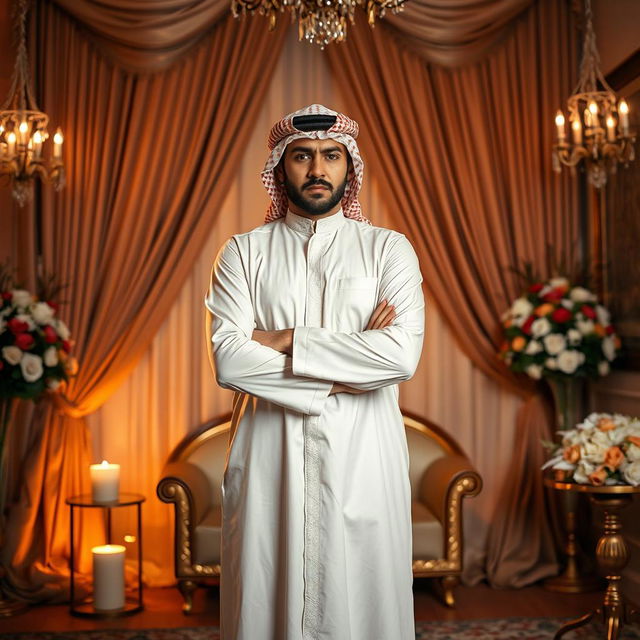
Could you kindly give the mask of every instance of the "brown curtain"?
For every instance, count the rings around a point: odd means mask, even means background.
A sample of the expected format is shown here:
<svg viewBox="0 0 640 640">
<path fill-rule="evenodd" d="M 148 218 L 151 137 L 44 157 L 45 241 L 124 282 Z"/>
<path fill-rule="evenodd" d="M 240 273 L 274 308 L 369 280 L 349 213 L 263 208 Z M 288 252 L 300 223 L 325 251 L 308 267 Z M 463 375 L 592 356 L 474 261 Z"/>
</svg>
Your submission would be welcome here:
<svg viewBox="0 0 640 640">
<path fill-rule="evenodd" d="M 270 34 L 263 18 L 241 21 L 227 17 L 186 57 L 161 74 L 133 76 L 108 63 L 79 32 L 76 23 L 50 3 L 41 3 L 36 12 L 40 104 L 68 135 L 65 152 L 69 186 L 58 195 L 45 189 L 42 199 L 41 231 L 44 268 L 69 285 L 64 295 L 68 302 L 61 315 L 72 329 L 81 369 L 54 410 L 49 410 L 25 464 L 25 484 L 21 499 L 10 515 L 10 526 L 2 557 L 9 570 L 9 588 L 19 597 L 30 600 L 61 599 L 67 596 L 64 575 L 68 573 L 68 512 L 64 498 L 86 490 L 90 454 L 89 437 L 83 417 L 100 406 L 127 375 L 156 334 L 201 249 L 240 159 L 283 42 L 284 28 Z"/>
<path fill-rule="evenodd" d="M 385 24 L 392 25 L 390 31 L 398 43 L 409 47 L 427 61 L 446 67 L 465 66 L 481 59 L 487 52 L 509 34 L 515 26 L 515 19 L 535 0 L 411 0 L 403 6 L 403 10 L 396 14 L 390 12 L 385 15 Z"/>
<path fill-rule="evenodd" d="M 575 40 L 567 2 L 541 0 L 526 14 L 500 48 L 478 64 L 452 70 L 427 65 L 410 50 L 396 45 L 387 29 L 371 30 L 361 20 L 354 26 L 346 44 L 325 50 L 332 70 L 340 82 L 352 115 L 367 125 L 362 144 L 382 186 L 384 198 L 393 203 L 397 227 L 405 231 L 416 245 L 428 290 L 455 335 L 460 346 L 476 366 L 507 389 L 527 397 L 518 420 L 513 464 L 501 503 L 505 507 L 493 520 L 488 561 L 489 579 L 496 586 L 519 586 L 555 572 L 555 554 L 547 518 L 539 469 L 539 437 L 547 434 L 551 426 L 532 381 L 516 378 L 496 356 L 500 341 L 499 317 L 519 292 L 517 281 L 509 269 L 525 257 L 544 271 L 547 242 L 570 257 L 577 248 L 578 230 L 577 209 L 572 182 L 552 173 L 550 163 L 554 113 L 573 87 Z"/>
</svg>

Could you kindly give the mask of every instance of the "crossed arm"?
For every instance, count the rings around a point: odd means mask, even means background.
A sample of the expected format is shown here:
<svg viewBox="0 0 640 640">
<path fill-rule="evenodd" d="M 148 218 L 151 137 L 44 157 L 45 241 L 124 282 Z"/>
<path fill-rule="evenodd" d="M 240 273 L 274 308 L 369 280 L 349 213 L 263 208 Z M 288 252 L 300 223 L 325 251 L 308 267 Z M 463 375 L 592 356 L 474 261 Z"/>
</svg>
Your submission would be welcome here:
<svg viewBox="0 0 640 640">
<path fill-rule="evenodd" d="M 310 415 L 320 415 L 328 394 L 363 392 L 394 384 L 411 377 L 417 365 L 421 349 L 424 326 L 424 305 L 421 286 L 421 277 L 415 253 L 404 236 L 399 236 L 389 250 L 379 284 L 379 294 L 383 301 L 377 306 L 364 332 L 340 333 L 325 328 L 301 327 L 279 331 L 254 331 L 253 306 L 237 242 L 234 237 L 222 248 L 214 264 L 209 293 L 205 301 L 211 345 L 210 356 L 218 384 L 223 387 L 250 394 L 292 410 Z"/>
</svg>

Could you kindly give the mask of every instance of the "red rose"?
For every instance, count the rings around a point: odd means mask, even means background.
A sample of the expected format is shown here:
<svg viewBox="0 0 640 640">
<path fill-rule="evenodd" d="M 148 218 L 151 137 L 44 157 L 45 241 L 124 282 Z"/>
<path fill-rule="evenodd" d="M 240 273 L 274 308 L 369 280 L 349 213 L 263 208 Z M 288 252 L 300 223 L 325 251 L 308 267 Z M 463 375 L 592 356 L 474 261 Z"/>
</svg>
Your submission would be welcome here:
<svg viewBox="0 0 640 640">
<path fill-rule="evenodd" d="M 1 296 L 3 300 L 8 301 L 12 299 L 12 293 L 10 292 L 5 292 L 7 291 L 3 292 L 2 292 Z"/>
<path fill-rule="evenodd" d="M 18 319 L 14 317 L 6 323 L 7 325 L 12 332 L 12 333 L 17 334 L 24 333 L 29 329 L 29 325 L 25 322 Z"/>
<path fill-rule="evenodd" d="M 15 342 L 18 347 L 24 351 L 30 349 L 34 344 L 34 338 L 28 333 L 21 333 L 16 336 L 16 340 Z"/>
<path fill-rule="evenodd" d="M 71 349 L 71 344 L 69 340 L 64 340 L 62 343 L 62 349 L 67 353 L 69 353 Z"/>
<path fill-rule="evenodd" d="M 532 284 L 529 288 L 529 292 L 534 293 L 534 294 L 539 292 L 539 291 L 543 289 L 544 285 L 543 283 L 534 283 L 536 284 Z"/>
<path fill-rule="evenodd" d="M 551 317 L 554 322 L 559 323 L 563 323 L 567 322 L 571 319 L 573 314 L 567 309 L 563 305 L 554 310 Z"/>
<path fill-rule="evenodd" d="M 563 288 L 554 288 L 543 296 L 542 295 L 542 299 L 547 302 L 558 302 L 564 297 L 565 289 Z"/>
<path fill-rule="evenodd" d="M 527 320 L 522 324 L 521 329 L 525 334 L 530 335 L 531 331 L 531 327 L 536 318 L 533 314 L 527 318 Z"/>
<path fill-rule="evenodd" d="M 613 325 L 608 325 L 605 329 L 606 334 L 608 335 L 612 335 L 614 332 L 615 331 Z"/>
<path fill-rule="evenodd" d="M 586 317 L 592 319 L 596 319 L 597 315 L 595 309 L 592 307 L 588 305 L 583 305 L 580 310 Z"/>
<path fill-rule="evenodd" d="M 46 301 L 46 304 L 53 309 L 56 314 L 58 313 L 59 308 L 59 304 L 55 302 L 51 301 Z"/>
<path fill-rule="evenodd" d="M 43 330 L 45 342 L 52 344 L 58 341 L 58 335 L 54 329 L 51 325 L 46 325 Z"/>
</svg>

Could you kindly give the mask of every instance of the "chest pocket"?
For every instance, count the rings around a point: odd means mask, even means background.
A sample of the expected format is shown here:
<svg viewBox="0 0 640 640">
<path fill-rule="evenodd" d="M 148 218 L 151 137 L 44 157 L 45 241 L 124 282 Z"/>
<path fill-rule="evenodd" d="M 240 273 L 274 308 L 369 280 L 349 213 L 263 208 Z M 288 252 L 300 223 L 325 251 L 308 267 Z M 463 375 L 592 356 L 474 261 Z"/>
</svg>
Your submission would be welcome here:
<svg viewBox="0 0 640 640">
<path fill-rule="evenodd" d="M 378 277 L 346 277 L 337 280 L 334 292 L 334 302 L 335 324 L 339 331 L 360 331 L 364 330 L 374 310 L 377 296 Z"/>
</svg>

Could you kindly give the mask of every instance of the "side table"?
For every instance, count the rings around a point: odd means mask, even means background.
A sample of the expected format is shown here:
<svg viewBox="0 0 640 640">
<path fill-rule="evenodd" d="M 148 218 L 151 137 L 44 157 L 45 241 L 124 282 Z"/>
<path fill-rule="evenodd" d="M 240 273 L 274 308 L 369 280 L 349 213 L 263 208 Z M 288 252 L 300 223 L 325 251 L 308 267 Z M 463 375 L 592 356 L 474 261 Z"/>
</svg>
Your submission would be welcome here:
<svg viewBox="0 0 640 640">
<path fill-rule="evenodd" d="M 142 588 L 142 542 L 141 507 L 146 498 L 140 494 L 128 493 L 120 493 L 117 500 L 109 502 L 94 502 L 90 493 L 67 498 L 66 502 L 70 508 L 70 613 L 75 616 L 82 617 L 111 618 L 131 615 L 143 609 Z M 134 507 L 136 511 L 137 545 L 137 564 L 138 574 L 137 597 L 125 597 L 125 606 L 121 609 L 110 611 L 95 611 L 93 600 L 77 603 L 75 597 L 75 542 L 74 509 L 96 508 L 104 511 L 106 518 L 106 544 L 112 544 L 112 509 Z"/>
<path fill-rule="evenodd" d="M 551 476 L 545 476 L 544 484 L 557 490 L 587 493 L 592 503 L 603 508 L 605 515 L 604 531 L 598 542 L 596 549 L 596 558 L 599 570 L 608 582 L 604 595 L 603 603 L 599 608 L 565 624 L 555 633 L 554 640 L 560 639 L 565 633 L 585 625 L 596 617 L 601 617 L 606 629 L 606 640 L 617 640 L 623 626 L 633 623 L 638 616 L 638 611 L 632 604 L 626 601 L 620 588 L 621 574 L 628 562 L 629 555 L 626 543 L 622 534 L 622 525 L 619 512 L 632 501 L 634 494 L 640 494 L 640 488 L 627 485 L 594 486 L 554 480 Z"/>
</svg>

